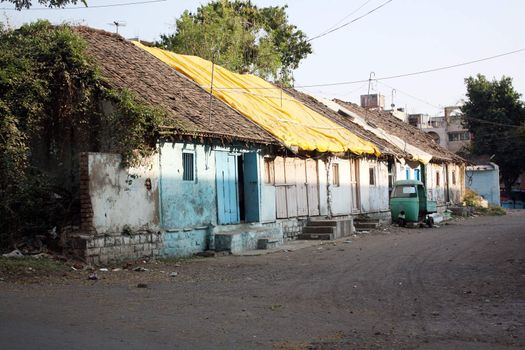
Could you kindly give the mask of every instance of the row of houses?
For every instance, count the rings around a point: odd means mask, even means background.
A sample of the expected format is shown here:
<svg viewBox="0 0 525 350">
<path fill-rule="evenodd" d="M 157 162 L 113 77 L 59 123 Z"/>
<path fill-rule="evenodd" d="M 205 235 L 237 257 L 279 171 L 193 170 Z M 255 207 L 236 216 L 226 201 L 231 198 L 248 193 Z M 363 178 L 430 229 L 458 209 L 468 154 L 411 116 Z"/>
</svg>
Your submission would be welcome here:
<svg viewBox="0 0 525 350">
<path fill-rule="evenodd" d="M 426 184 L 429 199 L 436 200 L 441 209 L 461 201 L 464 188 L 465 163 L 461 158 L 437 145 L 430 136 L 401 121 L 388 112 L 368 110 L 349 102 L 328 100 L 292 89 L 281 89 L 256 77 L 236 75 L 199 58 L 179 55 L 128 41 L 117 35 L 84 27 L 78 27 L 74 30 L 86 40 L 88 53 L 97 64 L 106 84 L 112 88 L 129 90 L 145 103 L 167 111 L 166 122 L 159 135 L 156 153 L 135 167 L 123 167 L 118 154 L 88 152 L 79 154 L 80 231 L 68 237 L 72 248 L 90 263 L 104 263 L 110 260 L 146 256 L 186 256 L 209 249 L 239 251 L 256 248 L 261 238 L 277 244 L 289 239 L 296 239 L 308 222 L 323 218 L 344 221 L 360 214 L 390 221 L 389 197 L 393 181 L 405 179 L 418 179 Z"/>
</svg>

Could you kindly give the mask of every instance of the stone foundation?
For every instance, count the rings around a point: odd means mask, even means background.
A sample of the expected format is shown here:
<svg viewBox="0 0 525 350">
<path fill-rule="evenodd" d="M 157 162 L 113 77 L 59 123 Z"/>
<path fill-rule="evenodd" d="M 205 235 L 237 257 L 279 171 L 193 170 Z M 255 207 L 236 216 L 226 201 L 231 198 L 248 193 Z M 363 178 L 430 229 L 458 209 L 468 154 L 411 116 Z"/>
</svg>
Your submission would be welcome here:
<svg viewBox="0 0 525 350">
<path fill-rule="evenodd" d="M 162 235 L 155 233 L 143 232 L 127 235 L 107 235 L 101 236 L 79 235 L 70 239 L 70 245 L 73 253 L 79 257 L 84 259 L 88 264 L 101 265 L 128 259 L 138 259 L 144 257 L 157 257 L 161 255 L 163 245 Z"/>
</svg>

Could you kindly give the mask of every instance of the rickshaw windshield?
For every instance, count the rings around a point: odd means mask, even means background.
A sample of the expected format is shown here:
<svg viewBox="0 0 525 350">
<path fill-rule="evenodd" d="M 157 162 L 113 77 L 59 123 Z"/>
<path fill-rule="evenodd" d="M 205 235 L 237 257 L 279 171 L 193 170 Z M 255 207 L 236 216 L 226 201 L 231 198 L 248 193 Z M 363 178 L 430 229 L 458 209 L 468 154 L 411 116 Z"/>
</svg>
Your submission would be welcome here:
<svg viewBox="0 0 525 350">
<path fill-rule="evenodd" d="M 417 196 L 416 187 L 413 185 L 400 185 L 396 186 L 392 194 L 392 198 L 416 198 Z"/>
</svg>

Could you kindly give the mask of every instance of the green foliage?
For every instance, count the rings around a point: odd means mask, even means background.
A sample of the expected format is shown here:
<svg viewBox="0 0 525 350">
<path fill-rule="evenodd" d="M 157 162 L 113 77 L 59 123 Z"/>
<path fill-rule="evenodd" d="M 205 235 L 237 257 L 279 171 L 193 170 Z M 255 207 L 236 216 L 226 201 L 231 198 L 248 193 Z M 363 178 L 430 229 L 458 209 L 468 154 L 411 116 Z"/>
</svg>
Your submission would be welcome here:
<svg viewBox="0 0 525 350">
<path fill-rule="evenodd" d="M 69 4 L 77 4 L 79 0 L 38 0 L 38 3 L 47 7 L 52 8 L 56 8 L 63 7 Z M 33 5 L 31 0 L 0 0 L 0 3 L 5 2 L 14 3 L 16 10 L 21 10 L 25 8 L 28 9 Z M 86 7 L 88 6 L 86 0 L 80 0 Z"/>
<path fill-rule="evenodd" d="M 62 275 L 72 269 L 64 263 L 46 257 L 38 258 L 30 257 L 10 258 L 0 257 L 0 274 L 8 280 L 19 281 L 23 278 L 32 277 L 39 277 L 53 275 Z"/>
<path fill-rule="evenodd" d="M 259 8 L 248 1 L 236 1 L 223 0 L 201 5 L 195 14 L 186 10 L 176 21 L 176 33 L 169 35 L 162 35 L 158 45 L 173 51 L 183 54 L 195 55 L 213 61 L 222 66 L 235 72 L 256 74 L 263 78 L 280 82 L 285 85 L 291 85 L 293 81 L 292 71 L 298 67 L 301 60 L 312 52 L 311 46 L 306 40 L 306 35 L 295 26 L 288 23 L 286 11 L 286 6 L 281 6 Z"/>
<path fill-rule="evenodd" d="M 511 186 L 525 169 L 525 105 L 520 99 L 521 95 L 515 91 L 512 85 L 512 78 L 504 77 L 500 80 L 489 81 L 482 74 L 476 77 L 470 77 L 465 80 L 467 87 L 467 96 L 468 100 L 462 108 L 465 120 L 464 124 L 474 136 L 470 150 L 473 155 L 494 155 L 493 161 L 499 165 L 502 179 L 508 193 Z"/>
<path fill-rule="evenodd" d="M 158 110 L 137 102 L 136 98 L 128 90 L 120 91 L 106 90 L 104 94 L 104 99 L 111 102 L 114 109 L 113 113 L 106 113 L 107 128 L 110 130 L 112 135 L 120 135 L 120 137 L 107 137 L 108 143 L 105 148 L 109 151 L 119 153 L 123 156 L 124 164 L 131 165 L 138 164 L 142 158 L 150 155 L 155 152 L 155 148 L 158 136 L 159 127 L 163 119 L 163 114 Z"/>
<path fill-rule="evenodd" d="M 98 151 L 121 153 L 125 164 L 137 163 L 141 156 L 151 154 L 154 150 L 158 128 L 162 119 L 162 113 L 139 102 L 130 92 L 111 90 L 106 87 L 95 66 L 85 54 L 86 43 L 67 26 L 53 26 L 42 20 L 16 30 L 0 30 L 0 242 L 4 246 L 16 236 L 42 234 L 45 230 L 61 224 L 67 217 L 66 211 L 71 207 L 76 189 L 63 183 L 63 178 L 53 178 L 60 170 L 69 177 L 79 168 L 75 161 L 79 152 Z"/>
</svg>

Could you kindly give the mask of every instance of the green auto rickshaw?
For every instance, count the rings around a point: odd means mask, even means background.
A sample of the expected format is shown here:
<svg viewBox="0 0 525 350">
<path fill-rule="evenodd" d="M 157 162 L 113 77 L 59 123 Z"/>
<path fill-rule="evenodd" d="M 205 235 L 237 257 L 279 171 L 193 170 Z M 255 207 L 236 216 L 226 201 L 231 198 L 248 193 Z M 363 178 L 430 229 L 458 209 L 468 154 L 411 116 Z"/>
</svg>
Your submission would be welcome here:
<svg viewBox="0 0 525 350">
<path fill-rule="evenodd" d="M 393 223 L 397 223 L 401 226 L 405 226 L 408 224 L 414 224 L 423 223 L 431 227 L 433 224 L 433 218 L 429 214 L 437 212 L 437 205 L 436 201 L 431 201 L 427 200 L 426 191 L 423 182 L 416 180 L 401 180 L 395 182 L 393 188 L 391 195 L 390 204 L 392 219 Z"/>
</svg>

